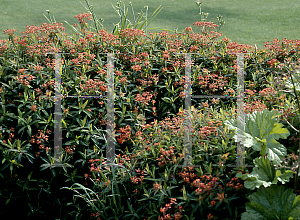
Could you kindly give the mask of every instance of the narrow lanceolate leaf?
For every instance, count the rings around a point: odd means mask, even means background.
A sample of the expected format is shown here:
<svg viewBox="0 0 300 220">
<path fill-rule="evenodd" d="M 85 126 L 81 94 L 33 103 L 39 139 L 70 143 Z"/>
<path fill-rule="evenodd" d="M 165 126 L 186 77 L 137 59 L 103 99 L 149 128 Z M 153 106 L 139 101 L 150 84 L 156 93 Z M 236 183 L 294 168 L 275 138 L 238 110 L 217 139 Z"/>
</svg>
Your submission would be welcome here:
<svg viewBox="0 0 300 220">
<path fill-rule="evenodd" d="M 82 123 L 82 127 L 84 127 L 86 122 L 87 116 L 85 116 L 85 118 L 80 122 Z"/>
<path fill-rule="evenodd" d="M 187 196 L 185 188 L 185 186 L 183 186 L 183 196 L 184 200 L 187 200 Z"/>
<path fill-rule="evenodd" d="M 86 101 L 82 106 L 82 107 L 80 108 L 85 109 L 86 105 L 88 104 L 88 100 L 86 100 Z"/>
<path fill-rule="evenodd" d="M 262 219 L 260 220 L 279 219 L 277 220 L 284 219 L 288 219 L 291 217 L 294 219 L 298 219 L 300 215 L 300 195 L 296 196 L 296 194 L 294 194 L 292 189 L 287 189 L 283 186 L 273 185 L 269 188 L 260 187 L 255 193 L 251 194 L 248 198 L 251 202 L 246 203 L 246 212 L 242 213 L 241 220 L 255 220 Z"/>
<path fill-rule="evenodd" d="M 66 129 L 67 127 L 67 125 L 65 121 L 63 120 L 65 119 L 61 119 L 61 120 L 65 126 Z"/>
<path fill-rule="evenodd" d="M 245 188 L 247 188 L 253 190 L 260 187 L 261 186 L 268 187 L 274 184 L 276 185 L 279 181 L 283 184 L 289 182 L 290 178 L 293 178 L 293 174 L 294 172 L 290 170 L 287 170 L 282 174 L 280 170 L 275 171 L 275 168 L 269 159 L 262 156 L 260 157 L 255 159 L 254 162 L 255 166 L 250 174 L 244 174 L 238 173 L 237 172 L 236 177 L 246 180 L 244 184 Z"/>
<path fill-rule="evenodd" d="M 244 146 L 250 148 L 251 146 L 255 150 L 260 151 L 260 155 L 266 155 L 269 159 L 279 165 L 283 157 L 287 154 L 286 149 L 283 145 L 276 141 L 281 138 L 286 139 L 290 134 L 286 128 L 282 128 L 283 124 L 277 122 L 277 119 L 274 117 L 281 113 L 274 111 L 275 110 L 270 111 L 266 109 L 260 112 L 254 112 L 251 114 L 247 114 L 245 118 L 245 130 L 244 135 L 245 139 Z M 224 124 L 228 126 L 228 129 L 234 130 L 238 130 L 236 119 L 231 119 L 224 122 Z M 233 136 L 237 141 L 237 134 Z"/>
</svg>

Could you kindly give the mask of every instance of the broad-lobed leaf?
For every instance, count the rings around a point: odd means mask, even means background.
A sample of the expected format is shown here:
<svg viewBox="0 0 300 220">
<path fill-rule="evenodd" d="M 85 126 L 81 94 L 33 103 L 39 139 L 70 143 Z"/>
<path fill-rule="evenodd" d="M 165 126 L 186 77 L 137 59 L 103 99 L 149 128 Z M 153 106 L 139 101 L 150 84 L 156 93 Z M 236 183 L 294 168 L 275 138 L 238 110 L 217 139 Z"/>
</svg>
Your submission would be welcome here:
<svg viewBox="0 0 300 220">
<path fill-rule="evenodd" d="M 244 146 L 250 148 L 251 146 L 255 150 L 260 151 L 260 155 L 267 155 L 268 158 L 278 164 L 282 161 L 282 159 L 287 153 L 286 149 L 283 145 L 276 141 L 280 138 L 286 139 L 290 134 L 286 128 L 282 128 L 283 124 L 277 122 L 277 119 L 274 117 L 281 113 L 279 113 L 273 110 L 272 111 L 266 110 L 254 112 L 245 116 Z M 224 122 L 224 124 L 228 126 L 228 129 L 237 130 L 241 132 L 237 125 L 237 119 L 231 119 Z M 237 134 L 232 137 L 236 140 L 238 140 L 238 136 Z"/>
<path fill-rule="evenodd" d="M 260 157 L 255 159 L 254 162 L 255 166 L 250 174 L 244 174 L 238 173 L 237 172 L 236 177 L 241 178 L 244 180 L 246 180 L 244 186 L 249 189 L 254 190 L 255 188 L 259 188 L 261 186 L 268 187 L 272 185 L 273 184 L 277 184 L 279 180 L 282 184 L 284 184 L 289 181 L 290 178 L 293 178 L 293 174 L 294 172 L 290 170 L 287 170 L 282 174 L 280 170 L 275 171 L 275 168 L 269 159 L 262 156 Z"/>
<path fill-rule="evenodd" d="M 246 203 L 246 212 L 243 213 L 241 217 L 242 220 L 263 219 L 270 220 L 276 219 L 281 220 L 288 219 L 291 217 L 295 219 L 299 218 L 300 214 L 300 195 L 297 196 L 294 194 L 292 189 L 285 189 L 284 186 L 273 185 L 268 188 L 260 187 L 255 193 L 251 194 L 248 198 L 250 201 Z"/>
</svg>

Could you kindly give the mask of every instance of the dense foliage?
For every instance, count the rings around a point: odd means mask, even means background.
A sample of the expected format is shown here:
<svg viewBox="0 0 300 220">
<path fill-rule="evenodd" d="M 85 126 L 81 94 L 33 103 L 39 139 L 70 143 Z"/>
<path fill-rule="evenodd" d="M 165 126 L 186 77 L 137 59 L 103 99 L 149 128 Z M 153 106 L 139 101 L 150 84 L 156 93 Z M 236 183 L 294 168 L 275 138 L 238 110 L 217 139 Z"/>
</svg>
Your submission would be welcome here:
<svg viewBox="0 0 300 220">
<path fill-rule="evenodd" d="M 225 38 L 221 39 L 222 34 L 214 31 L 215 24 L 203 21 L 196 22 L 182 33 L 154 32 L 147 36 L 142 29 L 124 28 L 110 35 L 103 29 L 94 32 L 87 26 L 92 14 L 82 14 L 77 16 L 81 27 L 74 25 L 77 33 L 72 36 L 66 35 L 62 24 L 55 23 L 38 26 L 27 26 L 22 37 L 14 37 L 14 30 L 5 30 L 9 36 L 9 40 L 0 40 L 0 86 L 1 97 L 0 122 L 1 126 L 0 141 L 0 216 L 6 218 L 17 211 L 20 218 L 67 219 L 85 219 L 89 218 L 108 219 L 195 219 L 200 215 L 202 219 L 252 219 L 241 213 L 246 212 L 269 219 L 266 212 L 258 214 L 255 200 L 275 191 L 274 185 L 281 184 L 289 188 L 295 187 L 289 184 L 294 177 L 295 166 L 282 168 L 286 157 L 296 157 L 298 147 L 295 130 L 291 127 L 299 128 L 299 118 L 294 116 L 297 110 L 289 74 L 299 75 L 300 51 L 300 41 L 287 40 L 266 42 L 265 49 L 258 51 L 250 45 L 240 45 Z M 184 115 L 185 53 L 192 53 L 192 95 L 236 95 L 237 73 L 237 53 L 245 53 L 245 83 L 246 143 L 246 164 L 256 166 L 243 169 L 227 167 L 236 164 L 235 123 L 237 113 L 235 98 L 193 99 L 192 115 L 193 129 L 192 133 L 193 165 L 180 168 L 184 163 Z M 114 53 L 116 155 L 115 167 L 105 166 L 107 98 L 62 98 L 63 163 L 71 167 L 46 167 L 53 162 L 54 130 L 54 116 L 55 54 L 62 51 L 61 90 L 62 96 L 102 96 L 107 92 L 107 53 Z M 292 213 L 283 215 L 287 217 L 299 217 L 299 208 L 291 207 Z M 280 188 L 280 192 L 298 201 L 298 196 Z"/>
</svg>

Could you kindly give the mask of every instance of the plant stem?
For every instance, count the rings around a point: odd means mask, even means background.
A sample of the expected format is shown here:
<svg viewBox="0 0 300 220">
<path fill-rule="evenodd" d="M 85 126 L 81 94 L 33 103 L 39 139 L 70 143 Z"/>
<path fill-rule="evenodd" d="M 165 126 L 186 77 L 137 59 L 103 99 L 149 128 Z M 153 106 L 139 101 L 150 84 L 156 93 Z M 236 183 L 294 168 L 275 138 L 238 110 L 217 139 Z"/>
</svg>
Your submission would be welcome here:
<svg viewBox="0 0 300 220">
<path fill-rule="evenodd" d="M 296 169 L 295 178 L 295 182 L 294 191 L 295 195 L 297 192 L 298 180 L 298 176 L 300 161 L 300 151 L 299 151 L 298 160 L 298 165 Z M 300 139 L 299 142 L 299 148 L 300 149 L 300 143 Z"/>
<path fill-rule="evenodd" d="M 300 161 L 300 139 L 299 142 L 299 149 L 298 164 L 298 168 L 297 166 L 295 176 L 294 187 L 294 193 L 297 193 L 298 183 L 298 176 Z M 295 85 L 293 80 L 292 75 L 288 69 L 288 72 L 290 75 L 293 86 L 294 91 L 296 98 L 299 111 L 300 113 L 300 106 L 298 96 L 296 92 L 296 90 Z"/>
</svg>

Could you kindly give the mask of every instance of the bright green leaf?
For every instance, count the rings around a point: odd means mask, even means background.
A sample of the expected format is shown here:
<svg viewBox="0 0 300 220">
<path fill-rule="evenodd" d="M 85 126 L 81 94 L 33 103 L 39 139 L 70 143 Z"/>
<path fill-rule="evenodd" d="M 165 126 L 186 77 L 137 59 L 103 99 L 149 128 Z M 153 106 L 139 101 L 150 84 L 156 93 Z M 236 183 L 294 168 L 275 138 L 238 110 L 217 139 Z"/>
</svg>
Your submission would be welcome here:
<svg viewBox="0 0 300 220">
<path fill-rule="evenodd" d="M 241 220 L 255 220 L 260 219 L 264 220 L 279 219 L 287 219 L 290 217 L 298 219 L 300 215 L 300 195 L 297 196 L 294 194 L 292 189 L 287 189 L 283 186 L 273 185 L 269 188 L 262 187 L 248 197 L 250 202 L 246 203 L 246 212 L 242 213 Z"/>
<path fill-rule="evenodd" d="M 279 113 L 274 110 L 270 111 L 266 109 L 260 112 L 258 111 L 251 114 L 247 114 L 245 118 L 245 131 L 244 135 L 245 139 L 244 146 L 250 148 L 251 146 L 255 150 L 260 151 L 260 155 L 267 155 L 268 158 L 273 161 L 277 164 L 280 164 L 281 160 L 287 153 L 286 149 L 283 145 L 276 141 L 280 138 L 286 139 L 290 134 L 286 128 L 282 128 L 282 124 L 277 122 L 277 119 L 275 118 Z M 228 129 L 234 130 L 238 130 L 236 119 L 231 119 L 224 122 L 224 124 L 228 126 Z M 237 134 L 232 137 L 237 140 L 238 135 Z"/>
<path fill-rule="evenodd" d="M 260 187 L 261 186 L 268 187 L 272 185 L 273 184 L 277 184 L 279 180 L 282 184 L 288 183 L 290 178 L 293 178 L 293 174 L 294 172 L 290 170 L 286 170 L 285 173 L 281 174 L 281 173 L 278 169 L 276 172 L 275 168 L 269 159 L 262 156 L 260 157 L 255 159 L 254 162 L 255 166 L 250 174 L 244 174 L 238 173 L 237 172 L 236 177 L 244 179 L 243 180 L 247 179 L 246 180 L 244 184 L 245 188 L 247 188 L 253 190 Z"/>
</svg>

